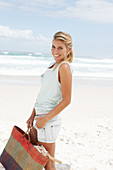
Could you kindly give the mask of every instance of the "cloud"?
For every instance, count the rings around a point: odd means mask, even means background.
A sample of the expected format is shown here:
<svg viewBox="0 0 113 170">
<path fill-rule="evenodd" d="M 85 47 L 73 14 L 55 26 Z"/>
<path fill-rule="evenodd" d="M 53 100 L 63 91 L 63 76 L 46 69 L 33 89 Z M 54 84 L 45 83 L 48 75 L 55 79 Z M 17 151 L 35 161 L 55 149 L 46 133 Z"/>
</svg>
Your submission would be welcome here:
<svg viewBox="0 0 113 170">
<path fill-rule="evenodd" d="M 16 8 L 18 11 L 19 12 L 28 13 L 29 15 L 33 15 L 31 14 L 34 13 L 37 15 L 45 15 L 50 17 L 54 17 L 76 18 L 74 19 L 78 18 L 83 20 L 87 20 L 97 22 L 109 23 L 113 23 L 113 0 L 69 0 L 71 1 L 65 0 L 59 0 L 55 1 L 51 0 L 18 0 L 20 1 L 15 0 L 11 0 L 7 2 L 4 0 L 0 0 L 0 8 L 10 7 L 9 8 L 9 9 L 15 11 Z"/>
<path fill-rule="evenodd" d="M 12 50 L 33 51 L 37 51 L 37 50 L 41 52 L 48 52 L 50 48 L 51 40 L 51 39 L 45 36 L 40 33 L 39 33 L 36 35 L 35 36 L 32 30 L 18 30 L 14 29 L 16 30 L 9 28 L 11 27 L 0 25 L 0 48 L 5 50 L 10 50 L 14 51 Z"/>
<path fill-rule="evenodd" d="M 22 11 L 24 14 L 24 12 L 29 14 L 30 13 L 35 13 L 37 15 L 47 16 L 51 16 L 52 17 L 53 10 L 55 12 L 56 10 L 56 12 L 60 9 L 65 9 L 68 5 L 67 1 L 65 0 L 59 0 L 55 1 L 51 0 L 31 0 L 33 1 L 29 0 L 25 1 L 26 0 L 20 0 L 18 3 L 18 10 Z M 15 3 L 17 4 L 16 0 Z"/>
<path fill-rule="evenodd" d="M 12 39 L 25 40 L 40 41 L 38 40 L 43 41 L 50 41 L 50 39 L 46 37 L 39 33 L 37 36 L 34 35 L 32 30 L 12 30 L 10 27 L 6 26 L 0 25 L 0 40 L 1 38 L 4 39 Z"/>
<path fill-rule="evenodd" d="M 50 41 L 52 40 L 48 38 L 39 33 L 40 34 L 36 37 L 37 39 L 38 40 L 46 41 Z"/>
<path fill-rule="evenodd" d="M 20 5 L 24 4 L 24 6 L 35 7 L 40 8 L 38 7 L 46 8 L 44 9 L 53 7 L 55 8 L 58 7 L 56 8 L 60 7 L 60 8 L 68 5 L 68 1 L 66 0 L 59 0 L 55 1 L 51 0 L 31 0 L 33 1 L 29 0 L 25 1 L 27 0 L 21 0 L 17 3 L 20 4 L 22 4 Z M 18 2 L 15 0 L 12 1 L 16 3 Z"/>
<path fill-rule="evenodd" d="M 43 8 L 38 10 L 35 7 L 35 12 L 38 11 L 39 13 L 47 15 L 53 17 L 58 17 L 75 18 L 79 18 L 85 20 L 94 21 L 96 22 L 113 23 L 113 1 L 103 0 L 78 0 L 74 2 L 70 1 L 70 3 L 66 1 L 65 2 L 63 1 L 59 2 L 59 0 L 55 1 L 45 1 L 45 6 L 43 3 L 44 11 Z M 61 5 L 59 9 L 59 4 Z M 48 6 L 49 4 L 49 8 Z M 55 10 L 54 8 L 55 6 Z"/>
<path fill-rule="evenodd" d="M 6 38 L 13 39 L 24 39 L 28 40 L 31 39 L 29 40 L 34 39 L 33 33 L 32 30 L 13 30 L 8 27 L 9 26 L 4 26 L 0 25 L 0 37 L 4 38 L 2 37 Z"/>
<path fill-rule="evenodd" d="M 4 1 L 5 0 L 0 0 L 0 8 L 1 10 L 4 9 L 2 10 L 6 9 L 6 10 L 11 8 L 12 9 L 15 5 L 13 3 Z"/>
<path fill-rule="evenodd" d="M 59 16 L 63 15 L 62 16 L 66 17 L 70 18 L 68 17 L 75 18 L 80 18 L 86 20 L 94 21 L 105 22 L 113 23 L 113 1 L 101 0 L 96 0 L 92 1 L 86 0 L 78 0 L 75 5 L 75 6 L 72 7 L 72 6 L 65 9 L 66 10 L 58 11 L 57 16 L 59 15 Z"/>
</svg>

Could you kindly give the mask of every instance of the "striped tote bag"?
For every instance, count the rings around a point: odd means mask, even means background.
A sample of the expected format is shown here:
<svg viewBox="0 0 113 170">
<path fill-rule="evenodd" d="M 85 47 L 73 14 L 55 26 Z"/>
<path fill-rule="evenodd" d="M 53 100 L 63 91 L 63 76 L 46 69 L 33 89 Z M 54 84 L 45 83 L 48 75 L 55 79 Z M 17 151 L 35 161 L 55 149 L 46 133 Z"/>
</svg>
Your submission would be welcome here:
<svg viewBox="0 0 113 170">
<path fill-rule="evenodd" d="M 10 137 L 0 157 L 0 161 L 2 165 L 3 165 L 6 170 L 42 170 L 43 168 L 47 163 L 49 159 L 49 158 L 43 155 L 30 143 L 29 144 L 28 135 L 23 135 L 26 134 L 23 130 L 16 126 L 14 126 Z"/>
</svg>

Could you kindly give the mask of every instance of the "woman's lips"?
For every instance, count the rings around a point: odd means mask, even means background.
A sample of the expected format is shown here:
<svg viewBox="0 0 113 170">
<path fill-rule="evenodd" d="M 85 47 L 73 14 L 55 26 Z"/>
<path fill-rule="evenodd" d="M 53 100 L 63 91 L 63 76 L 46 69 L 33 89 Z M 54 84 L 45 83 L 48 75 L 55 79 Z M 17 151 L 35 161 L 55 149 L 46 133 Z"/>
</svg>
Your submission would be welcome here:
<svg viewBox="0 0 113 170">
<path fill-rule="evenodd" d="M 58 58 L 59 56 L 60 55 L 55 55 L 55 58 Z"/>
</svg>

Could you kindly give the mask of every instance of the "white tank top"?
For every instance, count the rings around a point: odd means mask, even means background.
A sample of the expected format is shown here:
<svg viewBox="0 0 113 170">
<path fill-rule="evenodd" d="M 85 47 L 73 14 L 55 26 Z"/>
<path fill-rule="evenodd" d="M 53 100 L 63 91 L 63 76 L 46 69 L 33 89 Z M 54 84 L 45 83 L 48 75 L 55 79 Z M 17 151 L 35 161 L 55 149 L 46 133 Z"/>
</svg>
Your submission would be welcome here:
<svg viewBox="0 0 113 170">
<path fill-rule="evenodd" d="M 58 76 L 59 66 L 63 63 L 68 63 L 70 66 L 72 72 L 71 64 L 69 62 L 63 61 L 65 62 L 60 63 L 56 69 L 54 71 L 52 66 L 51 70 L 50 68 L 47 69 L 45 73 L 41 75 L 41 86 L 40 91 L 36 100 L 35 107 L 35 109 L 36 115 L 41 114 L 46 114 L 50 112 L 62 99 L 61 85 L 59 81 Z M 54 64 L 52 63 L 50 66 L 51 66 Z"/>
</svg>

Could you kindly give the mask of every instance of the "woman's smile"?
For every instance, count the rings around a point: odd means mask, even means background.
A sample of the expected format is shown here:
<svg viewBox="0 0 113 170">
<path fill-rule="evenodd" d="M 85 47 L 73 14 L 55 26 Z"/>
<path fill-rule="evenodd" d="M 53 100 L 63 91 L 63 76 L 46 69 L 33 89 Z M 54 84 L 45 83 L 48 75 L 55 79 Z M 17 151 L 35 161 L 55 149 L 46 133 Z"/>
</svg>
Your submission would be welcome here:
<svg viewBox="0 0 113 170">
<path fill-rule="evenodd" d="M 66 59 L 67 57 L 67 53 L 68 51 L 64 43 L 65 42 L 63 42 L 60 40 L 53 40 L 52 45 L 52 47 L 51 51 L 54 58 L 56 62 L 57 63 L 58 63 Z"/>
<path fill-rule="evenodd" d="M 55 55 L 55 59 L 56 58 L 60 57 L 60 55 Z"/>
</svg>

